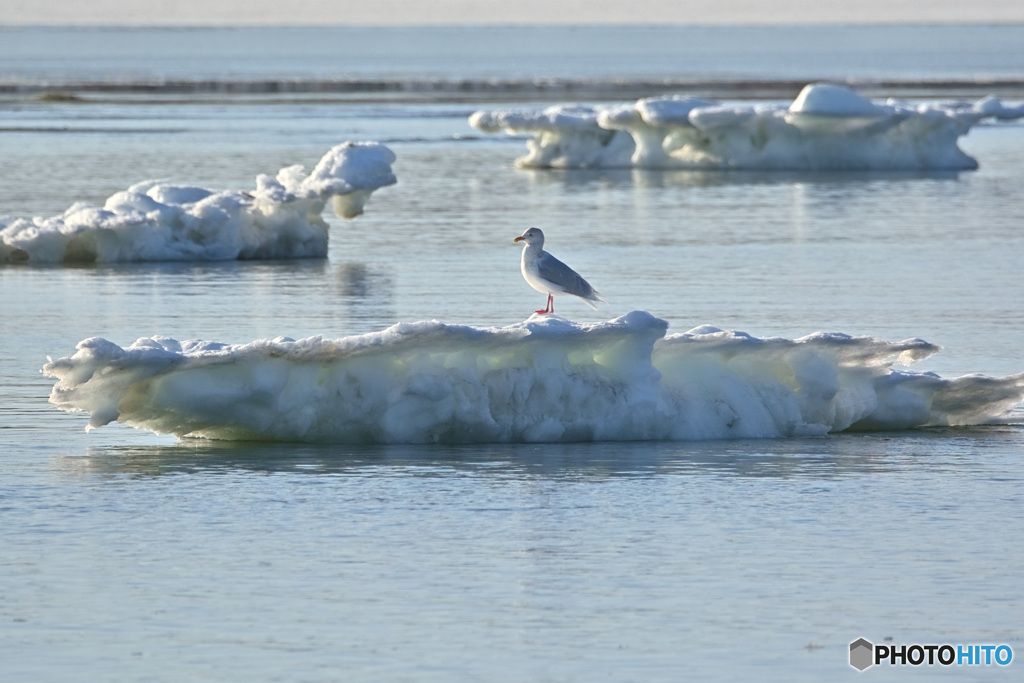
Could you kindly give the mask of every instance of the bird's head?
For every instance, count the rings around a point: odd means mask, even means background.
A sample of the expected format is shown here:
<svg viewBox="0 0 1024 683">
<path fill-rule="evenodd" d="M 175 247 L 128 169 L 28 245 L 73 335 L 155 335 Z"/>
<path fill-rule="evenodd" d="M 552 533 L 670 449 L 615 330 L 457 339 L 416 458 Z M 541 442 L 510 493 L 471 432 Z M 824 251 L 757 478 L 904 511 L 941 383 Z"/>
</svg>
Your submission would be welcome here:
<svg viewBox="0 0 1024 683">
<path fill-rule="evenodd" d="M 543 245 L 544 239 L 544 234 L 539 228 L 531 227 L 524 232 L 521 236 L 515 238 L 513 242 L 525 242 L 529 245 Z"/>
</svg>

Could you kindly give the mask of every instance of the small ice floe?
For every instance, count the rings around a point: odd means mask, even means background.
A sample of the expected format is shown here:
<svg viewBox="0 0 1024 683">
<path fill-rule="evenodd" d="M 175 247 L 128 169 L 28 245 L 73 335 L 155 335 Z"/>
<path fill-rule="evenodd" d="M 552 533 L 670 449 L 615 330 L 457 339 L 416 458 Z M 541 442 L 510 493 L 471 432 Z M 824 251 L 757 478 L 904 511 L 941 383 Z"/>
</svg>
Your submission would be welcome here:
<svg viewBox="0 0 1024 683">
<path fill-rule="evenodd" d="M 898 430 L 929 425 L 971 425 L 1009 421 L 1010 411 L 1024 399 L 1024 374 L 999 379 L 975 375 L 950 379 L 894 368 L 929 356 L 939 348 L 919 339 L 894 342 L 842 334 L 816 334 L 797 339 L 763 338 L 706 326 L 666 337 L 668 323 L 645 312 L 637 311 L 607 322 L 583 324 L 548 314 L 502 328 L 481 328 L 432 322 L 401 323 L 379 332 L 331 340 L 322 338 L 261 340 L 238 345 L 144 337 L 126 348 L 98 337 L 81 341 L 73 355 L 47 363 L 42 372 L 57 379 L 49 401 L 62 410 L 88 412 L 90 429 L 116 421 L 155 432 L 212 439 L 360 443 L 547 442 L 636 440 L 698 440 L 822 435 L 845 430 Z"/>
<path fill-rule="evenodd" d="M 946 102 L 907 104 L 892 100 L 876 103 L 842 86 L 820 83 L 807 85 L 791 105 L 731 105 L 690 97 L 647 98 L 627 106 L 554 106 L 538 112 L 501 110 L 475 112 L 469 119 L 470 125 L 483 131 L 530 135 L 527 154 L 515 162 L 523 168 L 602 168 L 792 170 L 969 170 L 977 168 L 977 161 L 958 148 L 957 141 L 982 119 L 1010 120 L 1024 118 L 1024 106 L 1007 106 L 993 96 L 974 103 Z"/>
<path fill-rule="evenodd" d="M 346 143 L 330 149 L 309 173 L 300 165 L 283 168 L 275 176 L 258 175 L 255 189 L 247 192 L 188 187 L 157 180 L 143 181 L 111 196 L 102 207 L 77 202 L 59 216 L 47 218 L 0 218 L 0 263 L 97 263 L 148 261 L 198 261 L 327 257 L 328 226 L 321 215 L 329 200 L 338 215 L 349 219 L 360 214 L 372 191 L 397 182 L 391 166 L 396 156 L 381 143 Z"/>
</svg>

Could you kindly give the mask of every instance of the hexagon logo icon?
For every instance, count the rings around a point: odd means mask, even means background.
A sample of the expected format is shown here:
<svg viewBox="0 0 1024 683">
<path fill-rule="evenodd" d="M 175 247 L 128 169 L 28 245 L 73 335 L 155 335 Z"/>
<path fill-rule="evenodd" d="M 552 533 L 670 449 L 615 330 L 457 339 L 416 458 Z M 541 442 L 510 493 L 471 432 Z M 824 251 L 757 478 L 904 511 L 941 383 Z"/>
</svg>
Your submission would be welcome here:
<svg viewBox="0 0 1024 683">
<path fill-rule="evenodd" d="M 873 653 L 874 647 L 872 643 L 863 638 L 859 638 L 850 644 L 849 664 L 859 671 L 863 671 L 873 665 Z"/>
</svg>

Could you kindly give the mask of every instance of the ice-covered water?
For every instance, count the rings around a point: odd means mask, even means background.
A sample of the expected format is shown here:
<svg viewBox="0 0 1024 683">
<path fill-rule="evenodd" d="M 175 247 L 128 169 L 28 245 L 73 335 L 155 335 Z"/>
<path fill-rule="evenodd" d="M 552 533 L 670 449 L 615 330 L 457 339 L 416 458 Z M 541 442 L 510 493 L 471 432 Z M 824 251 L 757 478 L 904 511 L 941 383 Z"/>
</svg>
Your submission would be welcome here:
<svg viewBox="0 0 1024 683">
<path fill-rule="evenodd" d="M 1024 105 L 1008 106 L 991 96 L 974 103 L 950 102 L 910 105 L 897 102 L 875 103 L 848 88 L 826 83 L 807 84 L 789 106 L 760 104 L 730 105 L 689 96 L 651 97 L 626 106 L 553 106 L 540 111 L 484 110 L 473 113 L 468 123 L 479 130 L 532 136 L 527 142 L 528 153 L 515 161 L 523 168 L 605 168 L 628 167 L 659 169 L 809 171 L 974 170 L 978 163 L 957 146 L 958 140 L 981 120 L 1013 121 L 1024 117 Z"/>
<path fill-rule="evenodd" d="M 979 165 L 974 171 L 792 172 L 622 169 L 544 170 L 515 168 L 525 138 L 482 135 L 466 123 L 472 112 L 509 103 L 368 101 L 330 94 L 198 95 L 136 92 L 39 101 L 34 94 L 5 93 L 0 108 L 0 215 L 58 217 L 77 201 L 95 204 L 149 177 L 188 187 L 251 191 L 256 175 L 314 161 L 343 141 L 378 141 L 394 152 L 398 183 L 375 193 L 364 214 L 349 222 L 324 212 L 329 238 L 327 259 L 1 266 L 0 567 L 0 677 L 16 680 L 594 680 L 833 680 L 847 674 L 850 641 L 1007 643 L 1024 652 L 1019 581 L 1024 434 L 1019 426 L 951 427 L 752 440 L 448 445 L 326 445 L 183 441 L 114 423 L 86 433 L 89 415 L 61 412 L 47 401 L 56 381 L 39 371 L 48 361 L 72 355 L 79 341 L 98 336 L 123 349 L 141 338 L 197 339 L 245 348 L 256 340 L 371 337 L 397 323 L 505 329 L 525 326 L 539 296 L 521 279 L 514 237 L 531 224 L 545 229 L 552 251 L 586 275 L 610 302 L 596 313 L 579 302 L 560 302 L 559 315 L 595 326 L 640 309 L 666 321 L 668 336 L 706 325 L 761 338 L 799 339 L 820 331 L 891 341 L 921 338 L 915 370 L 948 377 L 1021 373 L 1024 125 L 980 121 L 958 143 Z M 1018 662 L 1008 670 L 875 669 L 866 673 L 882 680 L 1012 678 Z M 1024 93 L 1001 92 L 1007 103 L 1024 101 Z M 443 385 L 419 383 L 428 399 Z M 964 63 L 993 64 L 974 52 Z M 260 74 L 252 56 L 240 68 Z"/>
<path fill-rule="evenodd" d="M 0 219 L 0 263 L 100 263 L 146 261 L 206 261 L 305 258 L 325 258 L 328 251 L 328 227 L 321 214 L 330 200 L 337 216 L 350 219 L 362 213 L 366 201 L 375 189 L 396 183 L 390 164 L 396 159 L 388 148 L 375 142 L 343 143 L 330 149 L 308 174 L 302 164 L 285 167 L 273 177 L 261 173 L 252 192 L 220 191 L 153 180 L 139 182 L 107 199 L 101 208 L 79 201 L 58 217 Z"/>
<path fill-rule="evenodd" d="M 240 345 L 159 337 L 140 339 L 125 349 L 99 336 L 80 342 L 74 355 L 47 363 L 43 373 L 58 380 L 49 401 L 64 410 L 88 412 L 90 430 L 115 421 L 181 437 L 235 440 L 346 443 L 474 443 L 685 440 L 794 437 L 857 430 L 896 430 L 928 426 L 973 426 L 1017 420 L 1011 411 L 1024 400 L 1024 373 L 999 379 L 975 375 L 953 379 L 892 369 L 894 363 L 910 364 L 939 350 L 918 338 L 896 343 L 841 334 L 816 334 L 796 340 L 760 338 L 707 326 L 666 337 L 667 322 L 640 310 L 605 323 L 580 324 L 549 314 L 534 315 L 528 322 L 497 329 L 429 323 L 400 323 L 384 331 L 334 340 L 277 338 Z"/>
</svg>

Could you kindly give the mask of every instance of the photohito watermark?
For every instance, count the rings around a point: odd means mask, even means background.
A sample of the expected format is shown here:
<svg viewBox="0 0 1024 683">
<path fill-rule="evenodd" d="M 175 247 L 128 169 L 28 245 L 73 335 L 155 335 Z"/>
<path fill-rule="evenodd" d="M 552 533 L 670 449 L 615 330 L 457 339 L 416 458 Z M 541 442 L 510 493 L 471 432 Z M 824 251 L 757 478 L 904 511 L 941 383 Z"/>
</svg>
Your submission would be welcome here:
<svg viewBox="0 0 1024 683">
<path fill-rule="evenodd" d="M 875 645 L 864 638 L 860 638 L 850 643 L 849 665 L 862 672 L 873 665 L 906 666 L 1007 666 L 1013 661 L 1013 651 L 1009 645 L 975 644 L 904 645 L 886 644 Z"/>
</svg>

